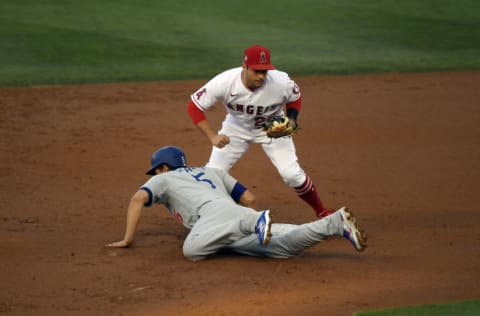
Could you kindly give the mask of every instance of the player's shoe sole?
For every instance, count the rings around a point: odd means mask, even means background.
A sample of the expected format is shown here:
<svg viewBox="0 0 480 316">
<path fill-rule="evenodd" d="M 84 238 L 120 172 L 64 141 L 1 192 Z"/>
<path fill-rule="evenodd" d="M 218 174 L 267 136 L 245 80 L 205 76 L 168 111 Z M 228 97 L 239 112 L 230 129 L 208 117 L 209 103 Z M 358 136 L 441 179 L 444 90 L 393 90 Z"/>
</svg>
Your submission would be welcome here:
<svg viewBox="0 0 480 316">
<path fill-rule="evenodd" d="M 350 241 L 354 247 L 357 251 L 361 252 L 365 250 L 367 246 L 367 237 L 364 231 L 359 228 L 353 215 L 346 207 L 342 207 L 340 210 L 343 221 L 343 237 Z"/>
<path fill-rule="evenodd" d="M 264 210 L 266 211 L 263 211 L 255 226 L 255 233 L 257 234 L 259 241 L 261 245 L 266 245 L 269 243 L 271 236 L 271 229 L 272 221 L 270 215 L 270 211 L 268 210 Z"/>
</svg>

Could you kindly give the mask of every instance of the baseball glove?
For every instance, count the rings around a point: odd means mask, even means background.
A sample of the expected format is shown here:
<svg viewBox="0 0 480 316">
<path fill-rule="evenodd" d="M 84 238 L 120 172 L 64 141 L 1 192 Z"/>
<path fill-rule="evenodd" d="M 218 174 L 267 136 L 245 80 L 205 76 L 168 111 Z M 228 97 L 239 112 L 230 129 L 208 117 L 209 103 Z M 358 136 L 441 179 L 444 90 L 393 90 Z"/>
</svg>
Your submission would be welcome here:
<svg viewBox="0 0 480 316">
<path fill-rule="evenodd" d="M 266 131 L 267 136 L 271 138 L 278 138 L 286 136 L 290 136 L 294 134 L 298 128 L 297 124 L 292 121 L 287 117 L 279 116 L 272 116 L 274 117 L 269 117 L 266 121 L 263 126 L 263 130 Z"/>
</svg>

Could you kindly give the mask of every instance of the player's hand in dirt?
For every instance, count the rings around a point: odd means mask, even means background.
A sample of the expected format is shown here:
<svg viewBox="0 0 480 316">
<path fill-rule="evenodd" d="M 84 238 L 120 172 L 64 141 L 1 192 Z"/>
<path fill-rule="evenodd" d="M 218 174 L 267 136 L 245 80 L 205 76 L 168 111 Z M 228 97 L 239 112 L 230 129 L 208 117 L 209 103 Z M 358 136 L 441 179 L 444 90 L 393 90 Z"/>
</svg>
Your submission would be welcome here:
<svg viewBox="0 0 480 316">
<path fill-rule="evenodd" d="M 124 248 L 129 246 L 131 244 L 124 240 L 120 241 L 119 241 L 106 244 L 105 247 L 114 248 Z"/>
<path fill-rule="evenodd" d="M 222 148 L 230 142 L 230 140 L 228 136 L 221 134 L 217 135 L 216 135 L 211 138 L 211 141 L 214 147 Z"/>
</svg>

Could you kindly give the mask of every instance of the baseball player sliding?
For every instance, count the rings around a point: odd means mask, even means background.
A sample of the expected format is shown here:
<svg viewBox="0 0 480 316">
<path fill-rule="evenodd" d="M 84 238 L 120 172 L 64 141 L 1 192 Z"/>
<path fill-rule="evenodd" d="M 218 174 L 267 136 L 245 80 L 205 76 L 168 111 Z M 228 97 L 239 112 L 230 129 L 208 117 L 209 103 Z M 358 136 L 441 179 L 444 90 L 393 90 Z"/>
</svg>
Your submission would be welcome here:
<svg viewBox="0 0 480 316">
<path fill-rule="evenodd" d="M 317 216 L 321 218 L 329 214 L 333 211 L 326 208 L 321 201 L 313 182 L 299 165 L 291 132 L 297 129 L 297 118 L 302 105 L 302 100 L 299 87 L 286 73 L 275 69 L 271 63 L 270 50 L 259 45 L 255 45 L 247 48 L 244 53 L 244 59 L 241 67 L 234 68 L 220 73 L 191 95 L 191 99 L 188 104 L 188 112 L 193 122 L 208 138 L 213 146 L 207 166 L 229 171 L 247 150 L 250 144 L 254 143 L 261 144 L 264 151 L 278 171 L 284 182 L 294 190 L 298 196 L 313 208 Z M 207 121 L 204 113 L 220 100 L 225 106 L 227 114 L 221 129 L 218 133 L 214 132 Z M 279 124 L 275 122 L 276 133 L 268 131 L 265 127 L 272 117 L 283 117 Z M 286 108 L 286 118 L 283 109 L 284 104 Z M 287 131 L 278 133 L 278 129 Z"/>
<path fill-rule="evenodd" d="M 257 211 L 247 206 L 252 203 L 252 194 L 240 183 L 225 171 L 207 167 L 188 167 L 185 155 L 179 147 L 167 146 L 159 149 L 152 154 L 151 167 L 146 173 L 152 176 L 131 198 L 127 213 L 126 231 L 123 240 L 106 244 L 106 247 L 127 247 L 132 244 L 143 206 L 149 207 L 155 204 L 164 204 L 171 214 L 191 230 L 184 241 L 183 253 L 186 258 L 192 261 L 202 260 L 221 250 L 227 250 L 246 255 L 279 258 L 291 257 L 332 235 L 341 235 L 351 242 L 357 251 L 363 251 L 366 247 L 366 236 L 358 227 L 352 214 L 344 206 L 334 213 L 316 221 L 302 225 L 284 224 L 272 224 L 269 210 Z"/>
</svg>

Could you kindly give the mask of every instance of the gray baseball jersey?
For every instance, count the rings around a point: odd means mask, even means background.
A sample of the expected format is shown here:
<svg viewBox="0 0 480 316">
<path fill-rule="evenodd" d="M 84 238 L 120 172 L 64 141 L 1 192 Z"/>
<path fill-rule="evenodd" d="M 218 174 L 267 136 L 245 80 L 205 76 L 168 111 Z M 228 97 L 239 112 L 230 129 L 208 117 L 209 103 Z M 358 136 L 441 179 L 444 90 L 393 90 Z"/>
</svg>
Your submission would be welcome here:
<svg viewBox="0 0 480 316">
<path fill-rule="evenodd" d="M 203 167 L 187 167 L 154 176 L 143 185 L 141 188 L 149 193 L 149 199 L 145 206 L 149 207 L 155 204 L 164 204 L 170 213 L 182 222 L 184 226 L 191 229 L 198 219 L 200 209 L 206 204 L 214 200 L 225 199 L 235 205 L 239 200 L 246 188 L 226 172 L 218 169 Z"/>
<path fill-rule="evenodd" d="M 247 189 L 235 179 L 223 170 L 205 167 L 187 167 L 153 176 L 140 188 L 149 194 L 149 198 L 145 206 L 149 207 L 155 204 L 164 204 L 172 215 L 181 221 L 186 227 L 191 229 L 183 245 L 184 256 L 193 261 L 201 260 L 221 249 L 228 249 L 241 254 L 279 258 L 286 258 L 296 255 L 305 249 L 323 240 L 330 235 L 342 233 L 342 221 L 339 212 L 319 220 L 301 225 L 272 224 L 272 241 L 266 246 L 260 245 L 254 231 L 254 226 L 261 213 L 254 210 L 237 204 L 241 196 Z"/>
</svg>

